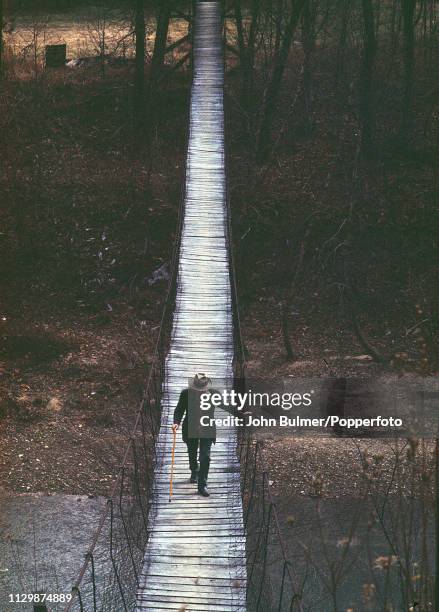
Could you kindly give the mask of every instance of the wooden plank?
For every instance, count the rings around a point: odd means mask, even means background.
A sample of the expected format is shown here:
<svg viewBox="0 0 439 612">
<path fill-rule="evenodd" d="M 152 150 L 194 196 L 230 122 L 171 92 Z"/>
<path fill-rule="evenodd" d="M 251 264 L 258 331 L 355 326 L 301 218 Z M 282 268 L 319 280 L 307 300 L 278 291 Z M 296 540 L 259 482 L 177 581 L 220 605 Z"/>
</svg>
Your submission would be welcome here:
<svg viewBox="0 0 439 612">
<path fill-rule="evenodd" d="M 157 503 L 151 507 L 151 515 L 160 520 L 162 517 L 178 515 L 183 521 L 187 518 L 195 518 L 195 515 L 206 515 L 211 518 L 212 524 L 217 520 L 239 521 L 242 516 L 239 509 L 230 507 L 223 508 L 218 506 L 212 508 L 212 506 L 207 504 L 199 504 L 191 505 L 185 500 L 169 501 L 169 496 L 166 504 L 165 500 L 162 505 Z"/>
<path fill-rule="evenodd" d="M 167 585 L 174 591 L 181 587 L 184 592 L 185 587 L 192 588 L 194 586 L 201 589 L 205 589 L 206 587 L 213 592 L 220 590 L 230 591 L 230 587 L 237 588 L 238 586 L 245 587 L 245 580 L 238 578 L 231 579 L 230 577 L 226 579 L 217 577 L 207 578 L 203 578 L 199 577 L 195 578 L 182 576 L 168 576 L 165 582 L 161 576 L 151 576 L 148 576 L 147 581 L 142 582 L 142 577 L 140 581 L 141 586 L 146 588 L 146 584 L 162 586 Z"/>
<path fill-rule="evenodd" d="M 183 601 L 176 603 L 154 602 L 151 601 L 147 602 L 142 602 L 136 605 L 138 610 L 176 610 L 179 612 L 189 612 L 193 611 L 200 612 L 245 612 L 245 607 L 242 607 L 242 605 L 230 606 L 226 604 L 222 604 L 220 607 L 212 605 L 186 603 Z"/>
<path fill-rule="evenodd" d="M 231 537 L 223 536 L 212 535 L 209 539 L 209 543 L 212 547 L 215 543 L 224 546 L 225 546 L 225 541 L 231 541 Z M 179 539 L 179 544 L 203 544 L 204 535 L 202 539 L 200 536 L 193 538 L 184 536 Z M 165 533 L 161 533 L 159 537 L 161 542 L 166 544 L 174 542 L 174 539 L 171 534 Z M 240 536 L 233 535 L 233 542 L 237 543 L 238 542 L 242 543 L 246 541 L 244 536 L 238 537 Z"/>
<path fill-rule="evenodd" d="M 240 578 L 245 580 L 245 572 L 239 573 L 231 578 L 230 572 L 228 567 L 219 565 L 205 565 L 185 563 L 178 564 L 174 563 L 161 563 L 153 560 L 147 567 L 147 577 L 152 576 L 160 576 L 162 579 L 170 577 L 176 577 L 207 578 L 211 578 L 226 579 L 230 581 Z"/>
<path fill-rule="evenodd" d="M 179 596 L 176 596 L 174 591 L 161 590 L 159 586 L 158 589 L 149 589 L 146 591 L 138 598 L 140 602 L 145 601 L 156 601 L 159 597 L 163 598 L 158 600 L 178 601 L 177 602 L 182 600 L 186 603 L 208 603 L 212 605 L 229 605 L 238 604 L 242 605 L 242 601 L 236 600 L 230 593 L 230 589 L 226 589 L 222 592 L 214 593 L 210 591 L 209 592 L 205 592 L 197 590 L 183 590 L 179 591 Z"/>
<path fill-rule="evenodd" d="M 142 602 L 146 601 L 151 602 L 185 603 L 210 605 L 218 606 L 219 605 L 226 605 L 230 607 L 240 605 L 239 603 L 235 603 L 231 597 L 227 598 L 223 597 L 211 597 L 207 594 L 203 595 L 199 594 L 192 595 L 188 592 L 178 595 L 166 592 L 158 593 L 150 591 L 139 596 L 139 601 Z"/>
<path fill-rule="evenodd" d="M 185 584 L 160 580 L 156 582 L 150 581 L 145 585 L 145 592 L 152 593 L 157 592 L 172 593 L 170 594 L 180 593 L 183 595 L 187 594 L 191 596 L 198 594 L 202 596 L 208 596 L 225 601 L 235 598 L 230 588 L 230 584 L 223 586 L 217 586 L 210 584 L 206 586 L 200 586 L 194 583 L 192 584 Z"/>
<path fill-rule="evenodd" d="M 174 537 L 177 539 L 193 532 L 200 534 L 203 538 L 208 537 L 208 533 L 220 533 L 223 531 L 231 534 L 242 535 L 243 531 L 243 523 L 237 524 L 234 520 L 217 521 L 213 524 L 208 517 L 192 517 L 185 521 L 181 521 L 180 529 L 177 534 L 175 527 L 175 523 L 171 520 L 165 520 L 155 521 L 153 528 L 154 533 L 168 532 L 172 531 L 174 533 Z"/>
<path fill-rule="evenodd" d="M 186 555 L 183 560 L 172 555 L 167 555 L 162 554 L 155 556 L 151 554 L 149 561 L 157 565 L 161 564 L 163 566 L 172 563 L 189 568 L 193 568 L 194 577 L 198 575 L 212 575 L 204 573 L 208 570 L 215 570 L 217 571 L 228 570 L 228 577 L 232 576 L 237 572 L 240 577 L 246 566 L 245 562 L 240 558 L 235 559 L 231 558 L 219 558 L 221 557 L 209 558 Z"/>
<path fill-rule="evenodd" d="M 220 520 L 212 522 L 209 517 L 191 517 L 181 521 L 181 532 L 186 533 L 195 530 L 196 532 L 216 532 L 223 529 L 231 533 L 235 532 L 241 534 L 242 534 L 242 524 L 237 524 L 233 519 L 225 520 Z M 171 528 L 174 532 L 176 537 L 179 537 L 180 531 L 175 533 L 175 522 L 171 520 L 163 520 L 161 519 L 154 522 L 154 533 L 162 531 L 169 531 Z M 206 535 L 203 533 L 203 538 Z"/>
<path fill-rule="evenodd" d="M 206 563 L 219 564 L 223 565 L 226 560 L 231 567 L 238 565 L 245 565 L 246 557 L 241 550 L 234 552 L 232 546 L 230 549 L 224 546 L 212 547 L 192 545 L 169 544 L 165 545 L 151 543 L 150 549 L 149 558 L 167 558 L 172 559 L 174 556 L 178 562 L 182 561 L 176 557 L 183 557 L 191 561 L 205 564 Z"/>
</svg>

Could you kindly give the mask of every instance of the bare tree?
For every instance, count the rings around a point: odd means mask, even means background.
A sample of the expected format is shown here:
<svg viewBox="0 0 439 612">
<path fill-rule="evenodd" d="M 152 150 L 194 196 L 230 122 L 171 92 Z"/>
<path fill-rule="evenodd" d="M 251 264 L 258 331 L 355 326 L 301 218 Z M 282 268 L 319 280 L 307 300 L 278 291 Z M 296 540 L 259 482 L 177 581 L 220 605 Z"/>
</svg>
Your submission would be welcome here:
<svg viewBox="0 0 439 612">
<path fill-rule="evenodd" d="M 156 88 L 163 67 L 170 20 L 170 7 L 169 0 L 163 0 L 157 8 L 157 23 L 155 40 L 153 53 L 150 70 L 149 87 L 149 92 L 152 93 Z"/>
<path fill-rule="evenodd" d="M 236 28 L 239 53 L 240 64 L 242 76 L 242 80 L 243 82 L 245 77 L 244 73 L 245 69 L 245 64 L 246 46 L 244 32 L 244 27 L 240 0 L 234 0 L 234 9 Z"/>
<path fill-rule="evenodd" d="M 316 27 L 317 5 L 316 1 L 310 1 L 305 3 L 302 15 L 302 41 L 304 54 L 303 75 L 303 90 L 304 112 L 304 123 L 305 131 L 309 133 L 311 126 L 310 111 L 311 113 L 311 90 L 312 82 L 311 67 L 312 57 L 315 47 Z"/>
<path fill-rule="evenodd" d="M 260 8 L 260 0 L 253 0 L 252 4 L 251 21 L 247 45 L 245 49 L 244 58 L 244 68 L 243 73 L 244 75 L 242 93 L 242 99 L 243 105 L 248 111 L 252 116 L 253 83 L 255 55 L 255 50 L 257 31 L 259 22 Z"/>
<path fill-rule="evenodd" d="M 292 361 L 296 358 L 295 353 L 291 344 L 289 322 L 292 303 L 296 289 L 298 279 L 302 271 L 307 239 L 311 230 L 309 225 L 303 236 L 300 240 L 299 244 L 295 244 L 296 249 L 298 246 L 298 254 L 296 262 L 291 261 L 293 253 L 287 252 L 286 258 L 285 283 L 281 305 L 281 328 L 286 354 L 287 360 Z M 288 239 L 286 247 L 291 247 L 291 243 Z M 288 248 L 289 251 L 292 249 Z"/>
<path fill-rule="evenodd" d="M 100 59 L 101 71 L 103 78 L 105 75 L 105 62 L 108 46 L 108 31 L 110 19 L 110 15 L 108 9 L 105 7 L 101 6 L 95 8 L 93 17 L 87 25 L 87 30 L 89 38 L 93 45 L 94 49 L 98 54 Z"/>
<path fill-rule="evenodd" d="M 285 28 L 280 46 L 279 52 L 275 57 L 271 76 L 266 89 L 257 146 L 257 160 L 261 163 L 266 162 L 269 156 L 270 146 L 270 141 L 272 122 L 277 105 L 282 79 L 293 39 L 293 35 L 302 13 L 305 6 L 310 0 L 291 0 L 291 12 Z"/>
<path fill-rule="evenodd" d="M 341 90 L 340 88 L 344 76 L 348 29 L 351 5 L 350 0 L 339 0 L 338 6 L 341 12 L 339 30 L 337 52 L 335 83 L 336 95 L 339 96 Z"/>
<path fill-rule="evenodd" d="M 35 76 L 38 75 L 44 52 L 44 48 L 46 40 L 47 30 L 49 22 L 49 16 L 42 14 L 33 14 L 29 23 L 23 26 L 17 31 L 24 44 L 22 52 L 25 59 L 30 55 L 31 57 Z"/>
<path fill-rule="evenodd" d="M 0 78 L 2 77 L 3 73 L 3 60 L 4 62 L 3 55 L 3 31 L 4 9 L 4 5 L 3 0 L 0 0 Z"/>
<path fill-rule="evenodd" d="M 145 73 L 144 69 L 145 59 L 145 21 L 144 0 L 135 0 L 135 38 L 136 42 L 135 61 L 135 121 L 138 127 L 142 129 L 145 114 L 143 106 L 144 100 Z"/>
<path fill-rule="evenodd" d="M 87 32 L 88 38 L 99 58 L 102 76 L 105 77 L 106 71 L 106 61 L 108 56 L 112 55 L 116 55 L 121 45 L 131 33 L 129 27 L 122 11 L 114 8 L 111 4 L 101 3 L 93 8 L 91 16 L 87 25 Z"/>
<path fill-rule="evenodd" d="M 415 14 L 416 0 L 402 0 L 402 6 L 403 27 L 404 41 L 404 86 L 403 107 L 402 136 L 408 141 L 412 130 L 413 118 L 413 110 L 412 106 L 413 90 L 414 66 L 415 27 L 414 18 Z"/>
<path fill-rule="evenodd" d="M 252 0 L 248 14 L 243 18 L 241 7 L 241 0 L 234 0 L 234 15 L 236 28 L 241 78 L 240 91 L 240 104 L 246 120 L 244 125 L 246 136 L 251 137 L 255 130 L 255 118 L 256 112 L 254 90 L 255 66 L 258 34 L 260 30 L 261 0 Z"/>
<path fill-rule="evenodd" d="M 154 104 L 154 100 L 157 90 L 158 85 L 163 68 L 170 20 L 171 13 L 171 9 L 169 0 L 164 0 L 156 6 L 156 31 L 153 54 L 151 62 L 147 92 L 147 111 L 150 122 L 148 128 L 149 135 L 155 122 Z"/>
<path fill-rule="evenodd" d="M 362 4 L 363 24 L 364 28 L 363 35 L 363 49 L 361 70 L 360 77 L 360 112 L 361 134 L 361 149 L 362 153 L 369 154 L 372 146 L 374 127 L 373 77 L 376 54 L 376 41 L 374 15 L 373 0 L 362 0 Z"/>
</svg>

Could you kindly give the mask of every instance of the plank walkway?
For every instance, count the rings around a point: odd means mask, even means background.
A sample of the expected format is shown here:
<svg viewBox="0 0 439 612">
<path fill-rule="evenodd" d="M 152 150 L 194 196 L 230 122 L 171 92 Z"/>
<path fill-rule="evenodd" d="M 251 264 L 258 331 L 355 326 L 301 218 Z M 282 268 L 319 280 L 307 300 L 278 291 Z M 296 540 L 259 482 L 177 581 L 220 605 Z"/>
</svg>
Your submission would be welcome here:
<svg viewBox="0 0 439 612">
<path fill-rule="evenodd" d="M 189 483 L 189 469 L 186 448 L 178 431 L 174 473 L 174 491 L 172 502 L 168 502 L 173 412 L 181 391 L 197 371 L 204 372 L 217 384 L 230 384 L 232 379 L 233 329 L 227 239 L 226 182 L 224 156 L 224 123 L 223 100 L 224 72 L 221 5 L 218 1 L 197 0 L 194 42 L 194 70 L 191 98 L 184 212 L 177 283 L 176 305 L 170 350 L 167 357 L 162 409 L 162 423 L 157 442 L 157 465 L 154 484 L 155 490 L 154 501 L 150 511 L 151 530 L 138 592 L 136 610 L 167 610 L 215 612 L 244 612 L 246 608 L 246 557 L 240 486 L 239 463 L 236 456 L 236 436 L 235 431 L 218 428 L 218 441 L 212 448 L 209 481 L 210 499 L 197 495 L 196 486 Z"/>
</svg>

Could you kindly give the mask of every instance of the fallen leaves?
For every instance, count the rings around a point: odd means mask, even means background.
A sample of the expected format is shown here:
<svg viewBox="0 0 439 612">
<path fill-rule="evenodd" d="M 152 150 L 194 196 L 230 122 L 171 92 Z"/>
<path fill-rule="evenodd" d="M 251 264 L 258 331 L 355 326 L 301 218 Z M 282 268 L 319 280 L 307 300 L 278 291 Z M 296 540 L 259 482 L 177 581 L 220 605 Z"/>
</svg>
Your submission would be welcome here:
<svg viewBox="0 0 439 612">
<path fill-rule="evenodd" d="M 61 399 L 56 397 L 52 397 L 48 402 L 46 406 L 46 408 L 49 412 L 56 413 L 60 412 L 61 411 L 63 407 L 63 403 Z"/>
</svg>

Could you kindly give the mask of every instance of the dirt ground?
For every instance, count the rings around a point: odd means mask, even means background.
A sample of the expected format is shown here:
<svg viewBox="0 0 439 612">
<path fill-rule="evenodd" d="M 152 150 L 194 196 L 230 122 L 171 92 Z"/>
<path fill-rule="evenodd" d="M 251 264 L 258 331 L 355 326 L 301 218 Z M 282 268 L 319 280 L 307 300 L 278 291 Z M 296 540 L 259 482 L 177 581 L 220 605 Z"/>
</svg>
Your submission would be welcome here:
<svg viewBox="0 0 439 612">
<path fill-rule="evenodd" d="M 28 352 L 9 360 L 2 373 L 3 417 L 0 423 L 0 433 L 3 442 L 0 448 L 0 480 L 8 490 L 20 492 L 63 492 L 94 495 L 105 494 L 109 491 L 139 404 L 158 327 L 157 320 L 154 316 L 158 309 L 153 307 L 147 319 L 140 319 L 129 305 L 119 301 L 105 323 L 96 324 L 96 317 L 82 316 L 68 321 L 64 313 L 51 311 L 51 319 L 47 324 L 43 321 L 37 333 L 30 336 L 21 335 L 24 330 L 29 331 L 23 320 L 14 321 L 19 335 L 11 334 L 12 324 L 3 329 L 4 337 L 18 339 Z M 44 352 L 51 341 L 62 354 L 55 352 L 42 359 L 36 352 L 38 345 Z"/>
<path fill-rule="evenodd" d="M 125 70 L 108 74 L 104 81 L 92 73 L 63 72 L 37 81 L 10 81 L 2 93 L 2 164 L 1 187 L 6 205 L 0 208 L 3 232 L 0 236 L 2 289 L 0 304 L 0 484 L 10 492 L 66 492 L 75 494 L 106 495 L 110 491 L 141 397 L 159 326 L 169 270 L 168 266 L 180 197 L 185 130 L 180 114 L 186 117 L 187 91 L 183 83 L 170 95 L 163 93 L 164 125 L 163 136 L 154 140 L 151 151 L 139 150 L 133 137 L 131 110 L 131 76 Z M 179 106 L 169 113 L 169 105 Z"/>
<path fill-rule="evenodd" d="M 179 199 L 183 168 L 188 86 L 187 74 L 178 78 L 161 94 L 159 123 L 150 151 L 138 150 L 132 131 L 131 75 L 123 68 L 108 72 L 105 79 L 91 73 L 64 73 L 36 80 L 10 81 L 2 96 L 2 150 L 8 152 L 2 168 L 2 189 L 10 206 L 0 208 L 2 224 L 0 270 L 3 281 L 0 315 L 0 439 L 0 481 L 7 490 L 21 492 L 66 492 L 104 496 L 109 491 L 141 393 L 159 323 Z M 315 193 L 322 193 L 322 210 L 336 202 L 341 215 L 344 204 L 336 179 L 329 191 L 320 190 L 321 167 L 328 163 L 328 142 L 319 148 L 319 137 L 277 152 L 282 160 L 269 170 L 255 170 L 254 183 L 242 180 L 248 170 L 238 140 L 230 139 L 230 176 L 244 340 L 247 351 L 247 376 L 274 380 L 289 376 L 374 376 L 384 373 L 403 375 L 408 372 L 436 374 L 426 362 L 422 322 L 425 313 L 414 308 L 413 287 L 400 304 L 394 294 L 381 317 L 374 316 L 382 303 L 372 284 L 364 288 L 372 305 L 369 318 L 362 317 L 362 327 L 373 343 L 389 360 L 378 365 L 360 344 L 346 315 L 339 316 L 339 305 L 332 285 L 317 275 L 300 281 L 290 311 L 290 333 L 295 353 L 294 361 L 286 361 L 281 331 L 280 314 L 284 236 L 274 235 L 288 201 L 295 200 L 299 213 L 304 202 L 315 202 Z M 324 461 L 333 466 L 331 481 L 353 492 L 357 476 L 349 484 L 338 475 L 340 442 L 325 439 L 305 442 L 284 439 L 267 441 L 269 463 L 276 472 L 285 464 L 285 473 L 273 479 L 275 488 L 281 481 L 299 493 L 310 485 L 305 474 L 291 477 L 291 465 L 311 462 L 307 472 Z M 417 169 L 417 184 L 423 188 L 431 175 L 431 167 Z M 265 200 L 269 196 L 278 210 L 273 218 Z M 233 116 L 233 104 L 228 100 L 229 111 Z M 295 221 L 292 214 L 284 226 Z M 402 185 L 406 171 L 398 179 Z"/>
</svg>

